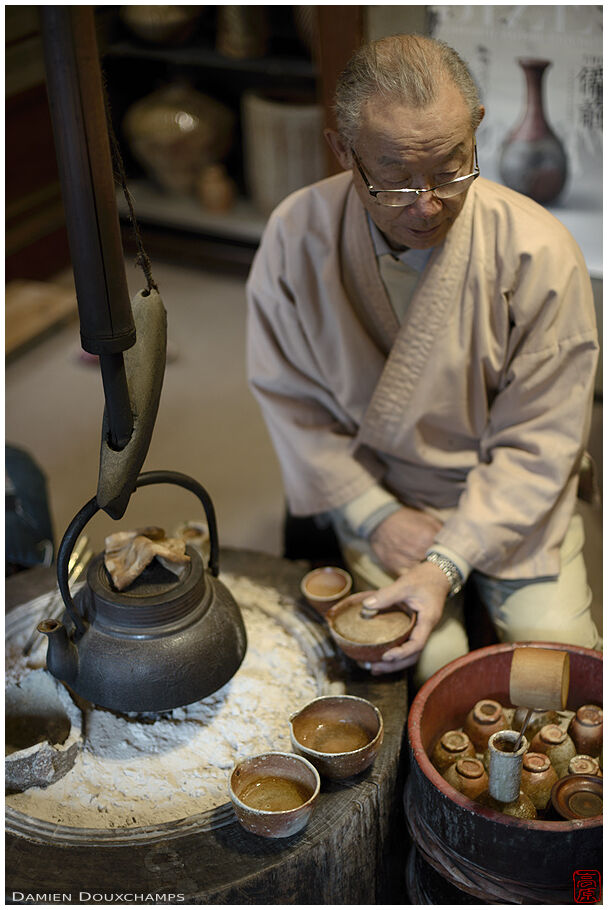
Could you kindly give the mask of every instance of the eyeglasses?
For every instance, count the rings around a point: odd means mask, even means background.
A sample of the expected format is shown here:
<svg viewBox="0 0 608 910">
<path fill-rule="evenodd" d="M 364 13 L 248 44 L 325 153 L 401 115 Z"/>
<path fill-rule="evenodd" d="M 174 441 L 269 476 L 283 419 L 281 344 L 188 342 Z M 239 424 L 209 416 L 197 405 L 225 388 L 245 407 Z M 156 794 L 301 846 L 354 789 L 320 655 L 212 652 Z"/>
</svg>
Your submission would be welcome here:
<svg viewBox="0 0 608 910">
<path fill-rule="evenodd" d="M 393 189 L 377 189 L 372 185 L 366 175 L 354 149 L 351 146 L 351 152 L 357 167 L 367 187 L 369 193 L 379 204 L 392 207 L 403 207 L 411 205 L 424 193 L 432 192 L 440 199 L 447 199 L 465 192 L 480 174 L 478 162 L 476 143 L 474 139 L 474 171 L 469 174 L 459 177 L 434 187 L 415 189 L 411 188 Z"/>
</svg>

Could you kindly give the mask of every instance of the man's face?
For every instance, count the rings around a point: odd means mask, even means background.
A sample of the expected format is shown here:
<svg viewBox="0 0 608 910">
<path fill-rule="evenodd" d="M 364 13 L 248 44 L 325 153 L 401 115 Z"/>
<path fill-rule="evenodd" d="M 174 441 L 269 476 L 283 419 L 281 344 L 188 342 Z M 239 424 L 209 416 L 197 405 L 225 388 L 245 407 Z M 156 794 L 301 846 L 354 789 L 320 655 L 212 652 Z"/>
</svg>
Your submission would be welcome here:
<svg viewBox="0 0 608 910">
<path fill-rule="evenodd" d="M 436 101 L 426 108 L 420 109 L 405 106 L 397 102 L 372 99 L 364 108 L 362 122 L 354 148 L 369 181 L 376 188 L 388 189 L 433 187 L 474 170 L 474 142 L 469 111 L 458 89 L 447 83 L 440 90 Z M 464 204 L 467 192 L 448 199 L 438 199 L 433 193 L 425 193 L 408 207 L 388 207 L 377 203 L 370 194 L 358 169 L 353 167 L 354 184 L 360 199 L 374 222 L 395 248 L 405 247 L 425 249 L 442 243 Z"/>
</svg>

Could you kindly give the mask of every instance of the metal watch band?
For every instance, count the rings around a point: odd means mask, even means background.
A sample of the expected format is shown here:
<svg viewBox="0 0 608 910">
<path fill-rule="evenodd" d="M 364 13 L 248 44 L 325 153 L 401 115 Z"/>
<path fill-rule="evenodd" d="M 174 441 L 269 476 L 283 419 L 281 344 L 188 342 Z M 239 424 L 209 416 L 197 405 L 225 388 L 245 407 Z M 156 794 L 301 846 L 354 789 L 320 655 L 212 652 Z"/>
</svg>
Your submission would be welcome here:
<svg viewBox="0 0 608 910">
<path fill-rule="evenodd" d="M 463 586 L 463 577 L 457 566 L 449 559 L 445 556 L 435 551 L 428 551 L 425 557 L 425 560 L 435 565 L 444 572 L 450 583 L 450 591 L 447 597 L 452 597 L 459 593 Z"/>
</svg>

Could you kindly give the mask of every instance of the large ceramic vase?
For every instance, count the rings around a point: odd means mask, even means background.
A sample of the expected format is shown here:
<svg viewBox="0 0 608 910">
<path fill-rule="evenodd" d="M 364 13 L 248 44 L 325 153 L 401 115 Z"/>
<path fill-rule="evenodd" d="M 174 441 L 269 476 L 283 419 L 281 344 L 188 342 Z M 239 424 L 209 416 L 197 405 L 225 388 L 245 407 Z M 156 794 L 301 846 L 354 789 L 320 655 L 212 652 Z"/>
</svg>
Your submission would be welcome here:
<svg viewBox="0 0 608 910">
<path fill-rule="evenodd" d="M 519 58 L 518 62 L 524 73 L 526 84 L 526 104 L 522 120 L 508 135 L 502 148 L 499 167 L 502 180 L 509 187 L 530 197 L 541 204 L 548 204 L 557 198 L 565 185 L 567 174 L 567 159 L 564 147 L 549 125 L 544 111 L 543 92 L 543 78 L 551 61 Z"/>
<path fill-rule="evenodd" d="M 123 130 L 132 152 L 147 174 L 165 191 L 186 196 L 196 194 L 198 182 L 206 166 L 221 163 L 232 144 L 235 121 L 234 112 L 218 100 L 196 90 L 185 82 L 176 81 L 152 92 L 129 107 L 123 120 Z"/>
</svg>

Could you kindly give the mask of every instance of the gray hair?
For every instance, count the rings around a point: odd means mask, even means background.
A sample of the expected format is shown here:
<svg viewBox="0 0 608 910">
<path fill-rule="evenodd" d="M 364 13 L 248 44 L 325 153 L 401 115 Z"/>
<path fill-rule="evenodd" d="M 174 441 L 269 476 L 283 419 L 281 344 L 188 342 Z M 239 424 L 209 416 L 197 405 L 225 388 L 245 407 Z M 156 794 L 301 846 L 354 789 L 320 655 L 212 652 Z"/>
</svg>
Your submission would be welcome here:
<svg viewBox="0 0 608 910">
<path fill-rule="evenodd" d="M 449 80 L 458 88 L 470 112 L 472 128 L 474 132 L 481 121 L 479 93 L 467 65 L 454 49 L 439 40 L 415 34 L 401 34 L 382 38 L 360 47 L 353 55 L 337 81 L 334 107 L 339 132 L 349 145 L 353 145 L 361 122 L 362 109 L 369 99 L 378 96 L 399 101 L 418 108 L 427 107 L 436 97 L 438 87 Z"/>
</svg>

